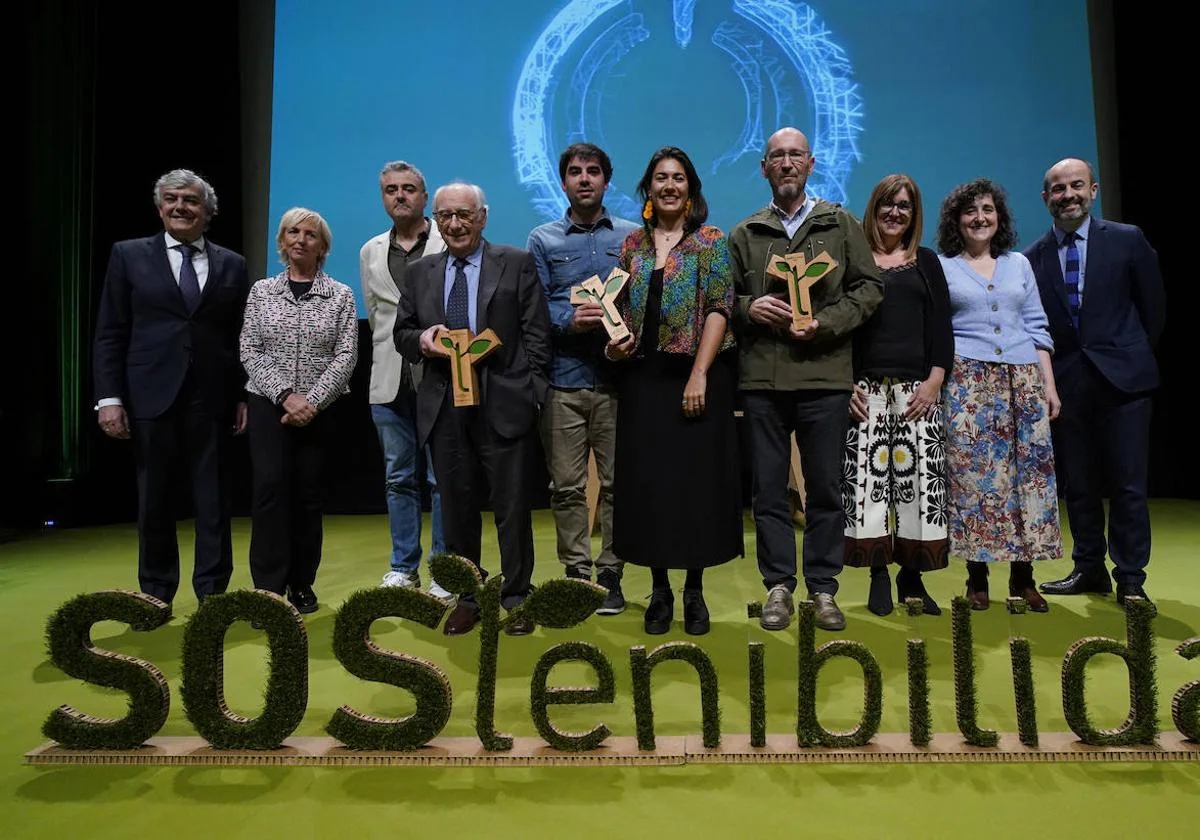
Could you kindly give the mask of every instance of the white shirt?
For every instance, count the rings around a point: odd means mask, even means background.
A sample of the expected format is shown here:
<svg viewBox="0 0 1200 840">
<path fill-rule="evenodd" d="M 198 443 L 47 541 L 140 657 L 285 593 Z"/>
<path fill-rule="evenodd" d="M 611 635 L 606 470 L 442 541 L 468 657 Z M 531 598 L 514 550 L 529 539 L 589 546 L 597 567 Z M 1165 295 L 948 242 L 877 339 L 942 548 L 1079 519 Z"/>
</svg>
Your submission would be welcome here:
<svg viewBox="0 0 1200 840">
<path fill-rule="evenodd" d="M 196 273 L 200 290 L 204 290 L 207 281 L 209 270 L 209 263 L 203 235 L 192 243 L 196 250 L 193 254 L 192 263 Z M 180 246 L 184 244 L 164 231 L 164 236 L 168 258 L 176 283 L 179 283 L 183 258 Z"/>
</svg>

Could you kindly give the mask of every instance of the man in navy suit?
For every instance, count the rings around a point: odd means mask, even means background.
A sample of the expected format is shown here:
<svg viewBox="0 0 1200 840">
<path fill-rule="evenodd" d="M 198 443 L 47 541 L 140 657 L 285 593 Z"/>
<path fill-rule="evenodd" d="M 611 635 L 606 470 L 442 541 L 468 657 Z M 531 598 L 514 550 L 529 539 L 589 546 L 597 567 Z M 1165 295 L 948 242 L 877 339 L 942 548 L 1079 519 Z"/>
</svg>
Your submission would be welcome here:
<svg viewBox="0 0 1200 840">
<path fill-rule="evenodd" d="M 1041 591 L 1055 595 L 1112 592 L 1112 585 L 1105 567 L 1106 552 L 1113 561 L 1118 604 L 1128 596 L 1147 597 L 1143 587 L 1152 545 L 1147 496 L 1147 474 L 1152 392 L 1160 383 L 1154 351 L 1165 322 L 1165 292 L 1157 257 L 1139 228 L 1093 217 L 1089 212 L 1100 187 L 1088 162 L 1070 157 L 1054 165 L 1045 175 L 1042 197 L 1055 223 L 1050 231 L 1024 252 L 1033 267 L 1055 347 L 1053 368 L 1063 410 L 1052 428 L 1072 538 L 1074 569 L 1065 579 L 1042 584 Z M 1110 498 L 1107 543 L 1102 499 Z"/>
<path fill-rule="evenodd" d="M 179 557 L 172 493 L 180 469 L 188 472 L 195 513 L 195 557 L 192 584 L 198 599 L 226 590 L 232 571 L 229 494 L 225 462 L 229 435 L 243 433 L 246 424 L 245 375 L 239 362 L 238 341 L 249 286 L 244 258 L 207 240 L 203 233 L 217 210 L 217 196 L 209 184 L 193 172 L 180 169 L 165 174 L 155 183 L 154 200 L 165 231 L 151 237 L 117 242 L 112 249 L 103 289 L 94 342 L 94 376 L 99 426 L 109 437 L 133 441 L 138 484 L 139 580 L 142 591 L 170 604 L 179 584 Z"/>
</svg>

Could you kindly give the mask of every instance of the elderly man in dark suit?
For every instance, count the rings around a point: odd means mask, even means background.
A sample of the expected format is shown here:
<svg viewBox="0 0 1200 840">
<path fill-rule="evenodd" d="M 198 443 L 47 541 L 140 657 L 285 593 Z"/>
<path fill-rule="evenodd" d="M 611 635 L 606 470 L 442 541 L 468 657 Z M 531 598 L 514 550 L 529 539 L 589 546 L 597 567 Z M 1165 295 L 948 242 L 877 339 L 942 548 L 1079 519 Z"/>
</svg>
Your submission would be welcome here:
<svg viewBox="0 0 1200 840">
<path fill-rule="evenodd" d="M 154 186 L 154 200 L 165 231 L 149 238 L 121 241 L 113 246 L 104 284 L 94 342 L 94 377 L 99 426 L 112 438 L 133 440 L 138 482 L 139 580 L 142 591 L 170 604 L 179 584 L 179 559 L 172 491 L 180 469 L 188 472 L 195 511 L 195 555 L 192 585 L 198 600 L 226 590 L 232 571 L 229 496 L 224 462 L 229 435 L 242 433 L 246 427 L 245 375 L 238 360 L 238 338 L 249 287 L 244 257 L 208 241 L 204 233 L 218 206 L 213 188 L 194 172 L 180 169 L 163 175 Z"/>
<path fill-rule="evenodd" d="M 1054 165 L 1045 174 L 1042 197 L 1055 223 L 1050 231 L 1025 251 L 1035 273 L 1055 348 L 1053 368 L 1063 409 L 1053 428 L 1073 545 L 1074 570 L 1066 578 L 1041 585 L 1042 592 L 1055 595 L 1112 592 L 1112 585 L 1105 567 L 1106 552 L 1113 561 L 1118 604 L 1128 596 L 1147 597 L 1143 587 L 1152 545 L 1147 498 L 1147 474 L 1152 392 L 1160 383 L 1154 350 L 1166 320 L 1164 286 L 1156 255 L 1139 228 L 1090 216 L 1090 208 L 1100 188 L 1089 162 L 1070 157 Z M 1107 546 L 1102 496 L 1110 498 Z"/>
<path fill-rule="evenodd" d="M 481 237 L 488 218 L 483 190 L 473 184 L 453 183 L 436 190 L 433 215 L 448 251 L 413 262 L 405 276 L 397 309 L 395 339 L 398 351 L 413 363 L 425 357 L 427 369 L 417 392 L 417 429 L 420 446 L 429 440 L 441 493 L 446 550 L 480 564 L 482 487 L 486 477 L 497 529 L 503 577 L 502 604 L 509 611 L 523 602 L 529 590 L 534 558 L 528 467 L 536 452 L 536 420 L 548 388 L 550 350 L 548 309 L 532 256 L 526 251 L 487 242 Z M 491 328 L 503 345 L 477 365 L 481 402 L 477 407 L 455 407 L 452 397 L 449 353 L 437 339 L 444 330 L 469 328 L 475 335 Z M 479 619 L 479 608 L 471 597 L 464 597 L 445 622 L 444 633 L 456 636 L 470 631 Z M 532 623 L 520 619 L 505 625 L 511 636 L 532 632 Z"/>
</svg>

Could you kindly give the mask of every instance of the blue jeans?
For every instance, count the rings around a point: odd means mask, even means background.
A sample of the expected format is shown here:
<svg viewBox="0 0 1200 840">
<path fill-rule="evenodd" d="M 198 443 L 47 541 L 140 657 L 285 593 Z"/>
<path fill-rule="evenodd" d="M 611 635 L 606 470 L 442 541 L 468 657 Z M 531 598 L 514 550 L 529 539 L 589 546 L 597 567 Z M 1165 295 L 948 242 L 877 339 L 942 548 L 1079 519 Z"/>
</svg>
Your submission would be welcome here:
<svg viewBox="0 0 1200 840">
<path fill-rule="evenodd" d="M 414 399 L 402 397 L 390 404 L 371 404 L 372 416 L 384 455 L 386 495 L 392 541 L 391 570 L 415 575 L 420 564 L 422 519 L 420 485 L 417 473 L 418 458 Z M 427 481 L 431 491 L 432 554 L 445 552 L 441 511 L 441 501 L 432 467 L 432 460 L 426 451 Z"/>
</svg>

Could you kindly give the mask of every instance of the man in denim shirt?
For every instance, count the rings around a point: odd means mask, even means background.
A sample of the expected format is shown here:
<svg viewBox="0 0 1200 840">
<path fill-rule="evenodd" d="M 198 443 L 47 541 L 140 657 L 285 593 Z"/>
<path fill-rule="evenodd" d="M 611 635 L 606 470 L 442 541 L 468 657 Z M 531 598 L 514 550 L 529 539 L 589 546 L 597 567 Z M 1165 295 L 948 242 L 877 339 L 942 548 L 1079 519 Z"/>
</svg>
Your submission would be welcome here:
<svg viewBox="0 0 1200 840">
<path fill-rule="evenodd" d="M 624 238 L 638 226 L 624 219 L 609 217 L 602 202 L 612 174 L 612 163 L 605 151 L 590 143 L 577 143 L 565 148 L 559 160 L 560 178 L 570 206 L 564 217 L 532 230 L 528 243 L 549 303 L 552 337 L 551 391 L 541 416 L 540 429 L 552 483 L 551 501 L 556 523 L 558 555 L 569 577 L 590 580 L 592 563 L 587 499 L 588 453 L 594 454 L 599 481 L 599 514 L 602 537 L 601 553 L 596 560 L 597 580 L 610 593 L 597 614 L 610 615 L 622 612 L 626 604 L 620 586 L 622 563 L 612 552 L 612 493 L 617 399 L 603 354 L 608 338 L 602 326 L 603 310 L 597 303 L 571 305 L 571 289 L 595 274 L 603 281 L 617 263 Z"/>
</svg>

